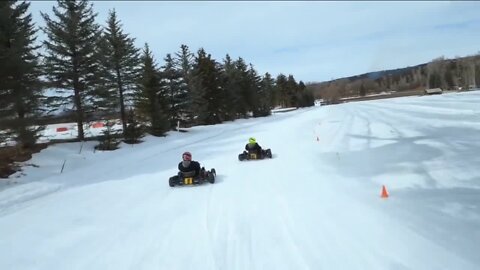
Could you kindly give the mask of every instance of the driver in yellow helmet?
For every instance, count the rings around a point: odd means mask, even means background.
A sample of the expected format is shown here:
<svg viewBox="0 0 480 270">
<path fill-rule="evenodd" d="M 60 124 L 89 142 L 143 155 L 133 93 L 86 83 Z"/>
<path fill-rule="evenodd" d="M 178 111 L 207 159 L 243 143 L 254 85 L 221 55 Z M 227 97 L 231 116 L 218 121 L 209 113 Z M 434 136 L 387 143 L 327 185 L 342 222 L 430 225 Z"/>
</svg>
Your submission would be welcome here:
<svg viewBox="0 0 480 270">
<path fill-rule="evenodd" d="M 262 154 L 262 150 L 261 146 L 257 143 L 255 138 L 251 137 L 245 147 L 246 150 L 249 154 L 254 153 L 258 156 L 260 157 Z"/>
</svg>

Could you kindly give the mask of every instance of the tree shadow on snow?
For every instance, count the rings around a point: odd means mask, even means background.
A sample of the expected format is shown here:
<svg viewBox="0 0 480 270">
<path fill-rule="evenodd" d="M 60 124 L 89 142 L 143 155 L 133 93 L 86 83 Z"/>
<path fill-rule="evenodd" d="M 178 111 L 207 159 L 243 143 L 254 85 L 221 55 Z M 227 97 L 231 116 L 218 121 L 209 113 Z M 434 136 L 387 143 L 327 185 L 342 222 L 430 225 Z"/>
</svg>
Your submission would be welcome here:
<svg viewBox="0 0 480 270">
<path fill-rule="evenodd" d="M 362 139 L 367 141 L 367 145 L 371 145 L 371 141 L 391 141 L 392 143 L 376 147 L 342 153 L 333 152 L 325 153 L 320 156 L 322 163 L 332 165 L 331 167 L 336 169 L 335 173 L 345 176 L 358 178 L 363 177 L 370 178 L 381 174 L 398 173 L 412 173 L 424 176 L 427 181 L 427 185 L 431 187 L 436 187 L 436 181 L 431 175 L 424 163 L 430 161 L 444 162 L 446 167 L 458 171 L 478 172 L 474 176 L 480 177 L 480 172 L 477 168 L 480 163 L 480 155 L 478 155 L 478 149 L 480 149 L 480 142 L 478 138 L 480 130 L 474 128 L 458 127 L 434 127 L 430 126 L 420 128 L 414 131 L 424 134 L 422 136 L 385 138 L 372 136 L 354 135 L 349 135 L 357 139 Z M 480 186 L 479 181 L 469 183 L 475 186 Z"/>
<path fill-rule="evenodd" d="M 381 138 L 365 136 L 353 136 L 367 140 L 386 140 L 393 141 L 393 143 L 377 147 L 343 153 L 333 152 L 322 154 L 321 158 L 321 162 L 325 164 L 330 164 L 336 169 L 335 173 L 348 177 L 352 177 L 356 178 L 365 177 L 369 178 L 381 174 L 397 172 L 406 172 L 407 169 L 406 164 L 416 164 L 439 157 L 443 152 L 433 147 L 423 144 L 417 142 L 428 138 L 424 136 L 396 138 Z"/>
</svg>

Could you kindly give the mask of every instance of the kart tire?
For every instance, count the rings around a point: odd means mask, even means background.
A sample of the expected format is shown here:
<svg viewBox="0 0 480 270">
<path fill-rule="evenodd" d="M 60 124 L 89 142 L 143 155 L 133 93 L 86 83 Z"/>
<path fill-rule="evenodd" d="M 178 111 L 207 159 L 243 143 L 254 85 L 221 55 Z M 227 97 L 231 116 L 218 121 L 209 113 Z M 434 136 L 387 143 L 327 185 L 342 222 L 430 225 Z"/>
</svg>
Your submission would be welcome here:
<svg viewBox="0 0 480 270">
<path fill-rule="evenodd" d="M 170 187 L 174 187 L 175 185 L 176 180 L 175 182 L 176 178 L 174 175 L 174 177 L 170 177 L 169 180 L 169 185 Z"/>
<path fill-rule="evenodd" d="M 215 169 L 212 169 L 209 173 L 208 171 L 207 178 L 208 182 L 212 184 L 216 183 L 215 182 L 216 173 Z"/>
</svg>

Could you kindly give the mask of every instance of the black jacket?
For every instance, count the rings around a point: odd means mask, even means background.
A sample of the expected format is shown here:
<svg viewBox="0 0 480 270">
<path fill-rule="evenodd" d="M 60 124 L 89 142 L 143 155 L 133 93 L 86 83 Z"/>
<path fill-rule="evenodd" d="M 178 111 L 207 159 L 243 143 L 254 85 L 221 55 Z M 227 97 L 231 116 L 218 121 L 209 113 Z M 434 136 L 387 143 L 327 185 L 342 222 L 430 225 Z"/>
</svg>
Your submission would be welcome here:
<svg viewBox="0 0 480 270">
<path fill-rule="evenodd" d="M 252 145 L 248 144 L 246 144 L 245 148 L 247 152 L 252 153 L 256 153 L 257 155 L 261 155 L 262 150 L 261 146 L 257 143 L 256 143 Z"/>
<path fill-rule="evenodd" d="M 192 160 L 189 165 L 188 167 L 184 167 L 181 161 L 178 165 L 179 172 L 180 171 L 184 177 L 195 177 L 200 175 L 200 169 L 201 171 L 200 163 Z"/>
</svg>

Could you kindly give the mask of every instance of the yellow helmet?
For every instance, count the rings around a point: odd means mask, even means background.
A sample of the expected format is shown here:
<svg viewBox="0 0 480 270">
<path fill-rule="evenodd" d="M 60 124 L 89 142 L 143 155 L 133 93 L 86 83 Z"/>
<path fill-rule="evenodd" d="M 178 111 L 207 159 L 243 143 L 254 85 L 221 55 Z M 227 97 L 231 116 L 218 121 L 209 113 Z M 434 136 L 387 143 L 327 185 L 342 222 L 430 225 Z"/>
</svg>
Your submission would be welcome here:
<svg viewBox="0 0 480 270">
<path fill-rule="evenodd" d="M 256 143 L 256 139 L 252 137 L 249 138 L 249 143 L 252 144 Z"/>
</svg>

